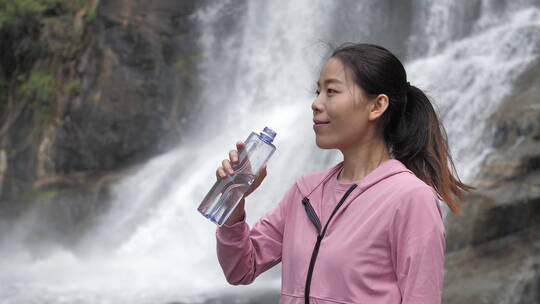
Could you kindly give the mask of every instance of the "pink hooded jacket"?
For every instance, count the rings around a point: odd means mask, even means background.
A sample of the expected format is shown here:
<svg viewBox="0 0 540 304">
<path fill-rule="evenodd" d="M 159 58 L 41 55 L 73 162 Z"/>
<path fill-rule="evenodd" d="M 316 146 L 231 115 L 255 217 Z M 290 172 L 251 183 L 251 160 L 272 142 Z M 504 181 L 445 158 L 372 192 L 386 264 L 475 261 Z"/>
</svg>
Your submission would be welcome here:
<svg viewBox="0 0 540 304">
<path fill-rule="evenodd" d="M 336 191 L 324 186 L 330 181 L 337 183 L 337 175 L 343 166 L 342 162 L 327 170 L 312 173 L 298 178 L 278 205 L 254 224 L 252 230 L 244 220 L 229 226 L 218 227 L 216 233 L 218 259 L 228 282 L 235 285 L 251 283 L 261 273 L 282 261 L 282 283 L 280 303 L 299 303 L 434 304 L 441 303 L 444 269 L 445 233 L 442 215 L 436 192 L 428 185 L 418 178 L 398 160 L 392 158 L 382 163 L 361 180 L 350 186 L 339 202 L 329 206 Z"/>
</svg>

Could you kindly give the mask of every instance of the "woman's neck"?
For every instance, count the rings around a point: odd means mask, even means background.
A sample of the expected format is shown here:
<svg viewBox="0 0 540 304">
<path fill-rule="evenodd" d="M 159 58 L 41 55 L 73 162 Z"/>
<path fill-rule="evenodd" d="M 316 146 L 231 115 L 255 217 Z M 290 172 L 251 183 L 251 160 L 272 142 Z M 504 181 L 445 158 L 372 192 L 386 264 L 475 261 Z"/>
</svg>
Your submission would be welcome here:
<svg viewBox="0 0 540 304">
<path fill-rule="evenodd" d="M 361 180 L 372 171 L 378 167 L 381 163 L 391 158 L 387 147 L 383 141 L 379 140 L 380 141 L 374 141 L 366 142 L 361 145 L 355 147 L 351 147 L 345 150 L 341 150 L 344 157 L 343 166 L 341 171 L 337 178 L 340 183 L 352 183 Z"/>
</svg>

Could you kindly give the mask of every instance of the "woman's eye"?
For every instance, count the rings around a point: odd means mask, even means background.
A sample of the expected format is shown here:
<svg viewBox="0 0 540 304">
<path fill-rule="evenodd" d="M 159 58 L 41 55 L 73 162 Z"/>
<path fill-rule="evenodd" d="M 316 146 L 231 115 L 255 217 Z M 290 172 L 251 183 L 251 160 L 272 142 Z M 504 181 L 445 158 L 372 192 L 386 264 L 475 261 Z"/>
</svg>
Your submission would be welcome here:
<svg viewBox="0 0 540 304">
<path fill-rule="evenodd" d="M 332 94 L 337 93 L 337 91 L 333 89 L 330 89 L 330 87 L 327 91 L 327 93 Z"/>
<path fill-rule="evenodd" d="M 318 88 L 315 92 L 316 95 L 318 96 L 320 94 L 320 90 Z"/>
</svg>

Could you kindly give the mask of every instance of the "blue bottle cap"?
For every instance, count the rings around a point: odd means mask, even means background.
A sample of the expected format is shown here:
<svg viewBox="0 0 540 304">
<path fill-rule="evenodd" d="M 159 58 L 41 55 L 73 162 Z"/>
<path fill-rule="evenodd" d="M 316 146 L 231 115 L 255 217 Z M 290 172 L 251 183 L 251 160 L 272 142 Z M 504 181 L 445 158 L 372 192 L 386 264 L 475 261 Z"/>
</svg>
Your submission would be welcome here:
<svg viewBox="0 0 540 304">
<path fill-rule="evenodd" d="M 276 135 L 276 132 L 267 127 L 266 126 L 260 134 L 261 139 L 269 143 L 272 143 Z"/>
</svg>

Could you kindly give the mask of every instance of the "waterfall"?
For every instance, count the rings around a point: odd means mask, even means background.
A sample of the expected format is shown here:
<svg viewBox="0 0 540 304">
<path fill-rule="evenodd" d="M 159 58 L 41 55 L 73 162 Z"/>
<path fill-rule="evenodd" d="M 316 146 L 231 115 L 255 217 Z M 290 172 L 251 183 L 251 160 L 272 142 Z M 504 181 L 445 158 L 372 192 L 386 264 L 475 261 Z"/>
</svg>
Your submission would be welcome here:
<svg viewBox="0 0 540 304">
<path fill-rule="evenodd" d="M 328 51 L 325 42 L 338 43 L 344 40 L 376 42 L 381 41 L 377 14 L 369 15 L 370 10 L 389 10 L 398 1 L 384 1 L 380 6 L 354 1 L 226 1 L 214 2 L 194 15 L 203 29 L 199 42 L 203 50 L 198 68 L 203 91 L 198 102 L 204 105 L 197 124 L 177 149 L 152 159 L 114 186 L 112 208 L 86 235 L 77 249 L 59 247 L 44 256 L 34 256 L 30 250 L 16 246 L 17 240 L 7 243 L 16 247 L 0 249 L 5 258 L 0 261 L 0 297 L 5 303 L 26 302 L 134 303 L 197 302 L 224 294 L 245 294 L 280 289 L 279 266 L 263 274 L 250 286 L 228 286 L 217 261 L 215 249 L 215 225 L 200 215 L 196 208 L 215 180 L 215 171 L 237 140 L 245 140 L 251 131 L 260 132 L 266 125 L 277 132 L 275 143 L 277 150 L 268 165 L 268 174 L 262 185 L 246 200 L 247 220 L 251 225 L 278 202 L 297 177 L 312 171 L 328 168 L 340 160 L 339 151 L 322 151 L 316 147 L 312 126 L 312 103 L 319 70 Z M 399 42 L 410 83 L 426 90 L 442 117 L 460 177 L 466 182 L 471 182 L 489 151 L 492 135 L 483 123 L 512 91 L 514 81 L 540 54 L 540 8 L 531 1 L 471 1 L 459 6 L 451 1 L 417 1 L 412 2 L 407 23 L 410 33 Z M 22 223 L 16 229 L 25 230 Z"/>
</svg>

